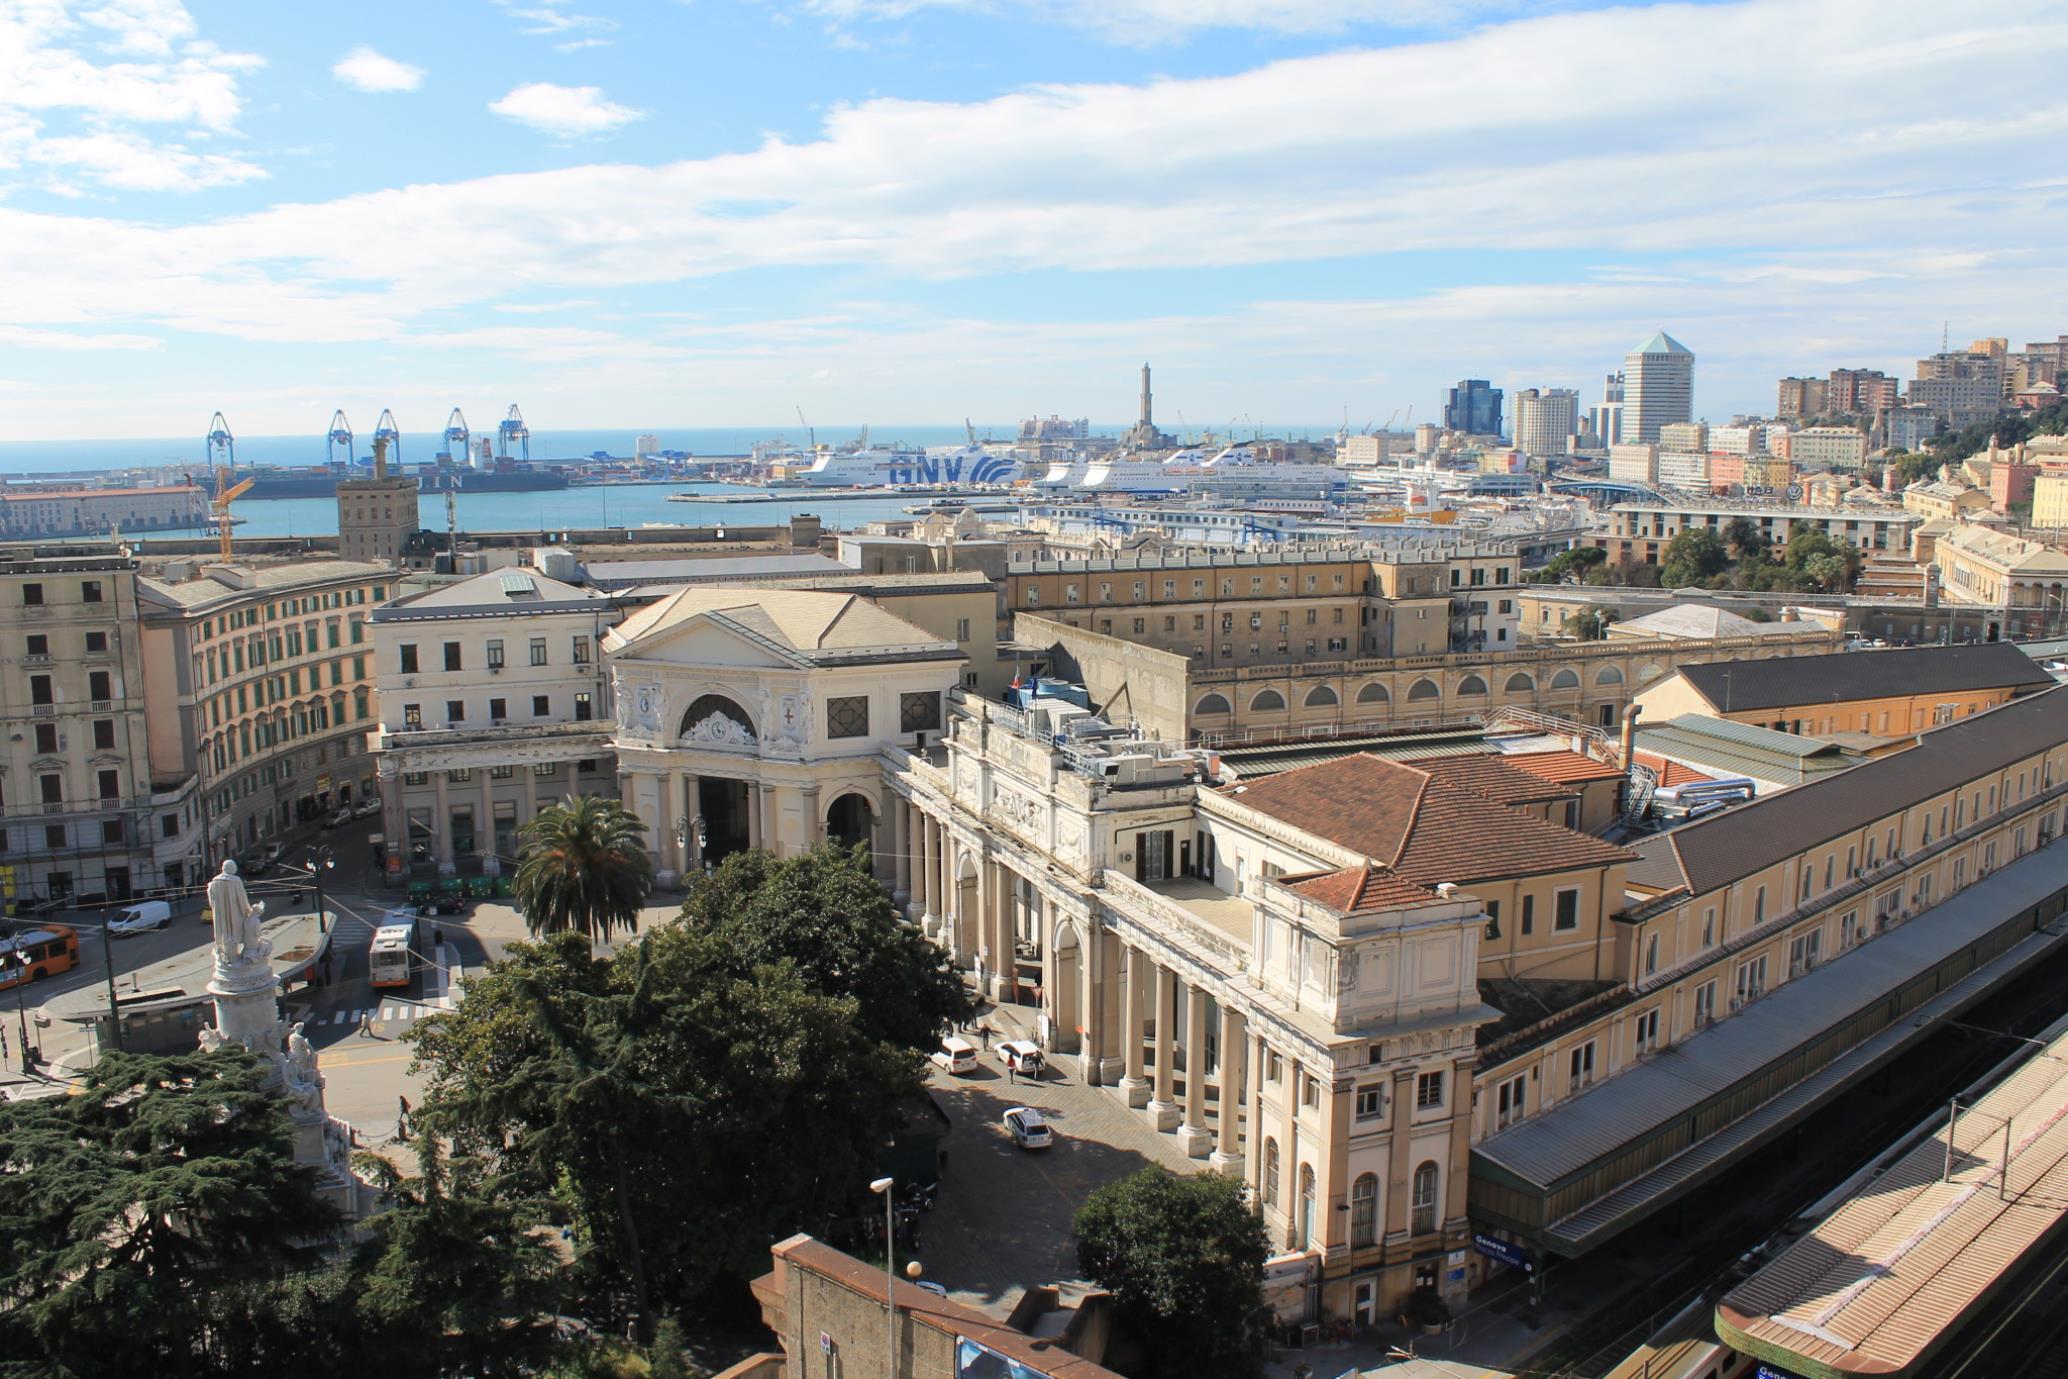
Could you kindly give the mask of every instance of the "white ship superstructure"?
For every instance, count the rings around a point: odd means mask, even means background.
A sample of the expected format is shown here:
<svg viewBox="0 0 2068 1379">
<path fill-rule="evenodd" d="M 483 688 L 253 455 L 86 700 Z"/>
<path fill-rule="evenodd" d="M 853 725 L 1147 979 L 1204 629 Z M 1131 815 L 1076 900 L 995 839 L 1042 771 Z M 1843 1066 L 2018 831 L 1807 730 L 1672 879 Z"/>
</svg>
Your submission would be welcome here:
<svg viewBox="0 0 2068 1379">
<path fill-rule="evenodd" d="M 1247 447 L 1231 446 L 1211 454 L 1197 448 L 1177 450 L 1168 454 L 1127 454 L 1052 464 L 1036 483 L 1046 489 L 1083 493 L 1219 492 L 1252 494 L 1333 492 L 1346 488 L 1349 476 L 1332 465 L 1318 462 L 1258 460 Z"/>
</svg>

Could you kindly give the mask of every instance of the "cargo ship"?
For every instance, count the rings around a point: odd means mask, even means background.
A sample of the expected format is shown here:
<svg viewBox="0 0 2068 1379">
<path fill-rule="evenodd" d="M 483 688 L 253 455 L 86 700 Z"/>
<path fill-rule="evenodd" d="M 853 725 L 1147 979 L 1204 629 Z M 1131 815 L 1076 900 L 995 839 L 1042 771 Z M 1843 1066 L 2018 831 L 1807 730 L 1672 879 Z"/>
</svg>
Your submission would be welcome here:
<svg viewBox="0 0 2068 1379">
<path fill-rule="evenodd" d="M 455 491 L 465 493 L 551 491 L 568 488 L 568 475 L 557 469 L 520 465 L 483 470 L 426 465 L 412 471 L 424 492 Z M 266 468 L 243 471 L 234 477 L 252 479 L 252 486 L 244 496 L 245 500 L 334 497 L 342 473 L 326 467 Z"/>
</svg>

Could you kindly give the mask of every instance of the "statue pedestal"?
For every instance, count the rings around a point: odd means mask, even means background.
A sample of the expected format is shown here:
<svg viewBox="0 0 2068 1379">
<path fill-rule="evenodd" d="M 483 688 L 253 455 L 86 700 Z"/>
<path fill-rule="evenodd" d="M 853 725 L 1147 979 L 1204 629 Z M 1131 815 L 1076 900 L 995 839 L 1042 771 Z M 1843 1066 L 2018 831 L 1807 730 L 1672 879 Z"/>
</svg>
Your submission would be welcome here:
<svg viewBox="0 0 2068 1379">
<path fill-rule="evenodd" d="M 225 1040 L 236 1042 L 261 1057 L 278 1056 L 283 1035 L 278 1010 L 279 981 L 269 962 L 262 958 L 227 964 L 219 958 L 207 990 L 215 998 L 216 1030 Z"/>
</svg>

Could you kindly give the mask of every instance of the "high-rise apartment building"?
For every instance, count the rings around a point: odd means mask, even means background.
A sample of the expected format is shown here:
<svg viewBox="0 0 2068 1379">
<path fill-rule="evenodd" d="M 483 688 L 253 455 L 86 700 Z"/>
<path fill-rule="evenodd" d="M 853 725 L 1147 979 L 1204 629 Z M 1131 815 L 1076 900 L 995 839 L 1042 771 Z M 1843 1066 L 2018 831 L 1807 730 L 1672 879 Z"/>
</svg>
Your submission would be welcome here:
<svg viewBox="0 0 2068 1379">
<path fill-rule="evenodd" d="M 1620 370 L 1605 376 L 1602 403 L 1588 409 L 1589 426 L 1595 446 L 1604 449 L 1622 441 L 1622 416 L 1625 392 L 1625 376 Z"/>
<path fill-rule="evenodd" d="M 1685 346 L 1660 330 L 1625 356 L 1625 404 L 1622 431 L 1624 441 L 1640 443 L 1658 443 L 1662 426 L 1692 420 L 1692 385 L 1695 357 Z"/>
<path fill-rule="evenodd" d="M 1448 392 L 1443 415 L 1446 429 L 1476 435 L 1497 436 L 1501 434 L 1502 391 L 1483 379 L 1464 379 Z"/>
<path fill-rule="evenodd" d="M 1572 389 L 1556 388 L 1542 390 L 1531 388 L 1520 391 L 1514 401 L 1513 438 L 1516 449 L 1531 457 L 1561 456 L 1567 453 L 1568 443 L 1579 431 L 1580 413 L 1578 394 Z"/>
<path fill-rule="evenodd" d="M 1871 418 L 1874 414 L 1897 403 L 1899 386 L 1898 380 L 1878 370 L 1858 369 L 1834 369 L 1829 375 L 1826 392 L 1826 406 L 1830 415 L 1864 415 Z"/>
<path fill-rule="evenodd" d="M 1786 377 L 1778 381 L 1776 415 L 1780 419 L 1812 418 L 1823 414 L 1826 410 L 1828 384 L 1825 379 L 1805 377 Z"/>
<path fill-rule="evenodd" d="M 1929 407 L 1942 420 L 1956 428 L 1995 417 L 2004 409 L 2005 355 L 1986 348 L 1961 351 L 1946 351 L 1918 360 L 1908 399 L 1914 405 Z M 1992 347 L 1996 341 L 1977 341 L 1977 346 Z"/>
</svg>

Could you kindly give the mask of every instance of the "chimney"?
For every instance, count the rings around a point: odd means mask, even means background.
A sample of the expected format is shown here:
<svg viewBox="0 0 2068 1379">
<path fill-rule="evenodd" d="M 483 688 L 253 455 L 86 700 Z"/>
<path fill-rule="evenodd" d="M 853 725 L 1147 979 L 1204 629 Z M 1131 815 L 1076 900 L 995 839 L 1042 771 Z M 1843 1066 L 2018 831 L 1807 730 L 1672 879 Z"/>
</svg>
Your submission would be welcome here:
<svg viewBox="0 0 2068 1379">
<path fill-rule="evenodd" d="M 1438 882 L 1434 888 L 1436 893 L 1440 898 L 1448 900 L 1453 897 L 1457 889 L 1456 883 L 1448 882 Z"/>
<path fill-rule="evenodd" d="M 386 459 L 388 437 L 376 435 L 373 441 L 373 476 L 376 480 L 387 478 Z"/>
<path fill-rule="evenodd" d="M 1627 773 L 1632 761 L 1634 729 L 1642 712 L 1641 706 L 1633 703 L 1628 708 L 1623 718 L 1620 739 L 1620 765 Z"/>
</svg>

